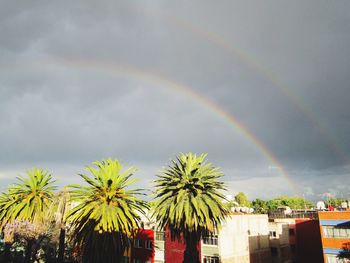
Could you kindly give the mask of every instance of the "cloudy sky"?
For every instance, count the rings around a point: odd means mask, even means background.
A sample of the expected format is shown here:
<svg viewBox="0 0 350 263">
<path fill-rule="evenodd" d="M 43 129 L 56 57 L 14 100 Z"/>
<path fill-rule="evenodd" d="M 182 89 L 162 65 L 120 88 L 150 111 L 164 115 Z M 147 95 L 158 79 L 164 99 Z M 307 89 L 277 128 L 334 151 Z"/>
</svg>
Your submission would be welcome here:
<svg viewBox="0 0 350 263">
<path fill-rule="evenodd" d="M 144 187 L 149 188 L 154 176 L 180 152 L 208 153 L 208 160 L 223 170 L 230 193 L 244 191 L 252 198 L 268 198 L 283 194 L 299 194 L 317 200 L 322 193 L 330 192 L 340 197 L 350 197 L 350 103 L 350 2 L 345 0 L 333 1 L 200 1 L 58 1 L 2 1 L 0 6 L 0 190 L 4 188 L 31 167 L 40 166 L 52 172 L 60 186 L 81 181 L 78 175 L 92 161 L 110 157 L 122 160 L 126 166 L 134 165 L 139 169 L 136 175 Z"/>
</svg>

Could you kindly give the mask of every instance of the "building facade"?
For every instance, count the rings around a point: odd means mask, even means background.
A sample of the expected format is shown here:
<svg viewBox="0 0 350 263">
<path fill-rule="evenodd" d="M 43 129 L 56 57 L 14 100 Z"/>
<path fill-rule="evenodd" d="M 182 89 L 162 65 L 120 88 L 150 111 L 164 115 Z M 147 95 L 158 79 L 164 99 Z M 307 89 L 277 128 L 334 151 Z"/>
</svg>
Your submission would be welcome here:
<svg viewBox="0 0 350 263">
<path fill-rule="evenodd" d="M 295 240 L 296 240 L 294 250 L 292 247 L 292 252 L 294 252 L 296 261 L 294 262 L 300 263 L 319 262 L 323 262 L 323 258 L 321 238 L 320 232 L 319 221 L 314 219 L 295 219 Z"/>
<path fill-rule="evenodd" d="M 292 263 L 294 256 L 292 253 L 291 249 L 295 243 L 292 232 L 295 228 L 295 221 L 292 219 L 274 219 L 269 221 L 269 239 L 271 254 L 271 263 Z"/>
<path fill-rule="evenodd" d="M 140 229 L 137 233 L 133 242 L 131 249 L 131 262 L 134 263 L 153 263 L 154 261 L 155 249 L 155 243 L 154 230 L 150 229 Z"/>
<path fill-rule="evenodd" d="M 345 249 L 350 249 L 350 211 L 325 211 L 323 212 L 319 212 L 319 219 L 320 229 L 322 241 L 322 246 L 324 258 L 325 263 L 350 262 L 349 261 L 341 260 L 336 257 Z"/>
<path fill-rule="evenodd" d="M 235 213 L 228 217 L 218 233 L 204 238 L 198 243 L 198 249 L 202 263 L 271 263 L 271 258 L 268 233 L 268 219 L 267 215 L 246 214 Z M 170 236 L 170 231 L 165 231 L 164 250 L 164 262 L 177 263 L 182 263 L 185 249 L 185 243 L 181 240 L 172 240 Z M 160 258 L 157 262 L 163 262 Z"/>
<path fill-rule="evenodd" d="M 217 234 L 205 237 L 198 243 L 198 249 L 202 263 L 290 263 L 323 262 L 322 248 L 319 221 L 315 219 L 305 218 L 270 218 L 265 214 L 232 213 L 226 220 Z M 185 242 L 182 240 L 172 240 L 168 229 L 164 232 L 154 230 L 154 225 L 145 223 L 146 229 L 140 230 L 139 231 L 128 254 L 128 262 L 133 263 L 162 263 L 166 262 L 173 263 L 182 263 L 185 249 Z"/>
<path fill-rule="evenodd" d="M 268 216 L 261 214 L 232 214 L 226 221 L 222 227 L 218 236 L 219 256 L 222 263 L 256 263 L 271 262 L 271 257 L 269 243 Z"/>
<path fill-rule="evenodd" d="M 315 219 L 305 218 L 275 218 L 270 220 L 269 224 L 270 236 L 270 244 L 272 260 L 273 263 L 288 263 L 295 262 L 300 263 L 319 262 L 323 262 L 322 246 L 319 225 L 319 221 Z"/>
</svg>

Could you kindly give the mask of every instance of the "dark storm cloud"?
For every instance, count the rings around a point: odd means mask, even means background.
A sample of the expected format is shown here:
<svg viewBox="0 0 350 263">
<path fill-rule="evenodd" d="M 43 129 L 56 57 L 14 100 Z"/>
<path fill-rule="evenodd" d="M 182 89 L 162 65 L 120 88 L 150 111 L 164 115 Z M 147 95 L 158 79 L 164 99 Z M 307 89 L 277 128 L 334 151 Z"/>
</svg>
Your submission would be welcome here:
<svg viewBox="0 0 350 263">
<path fill-rule="evenodd" d="M 203 103 L 166 85 L 163 80 L 185 86 L 209 98 L 223 110 L 235 117 L 263 142 L 280 161 L 302 190 L 315 193 L 328 190 L 322 182 L 316 188 L 312 182 L 320 178 L 333 179 L 333 188 L 348 176 L 350 113 L 348 105 L 350 76 L 347 72 L 350 65 L 349 3 L 345 1 L 330 2 L 324 1 L 292 2 L 288 1 L 240 2 L 230 1 L 214 4 L 204 1 L 169 2 L 83 1 L 49 3 L 45 1 L 1 2 L 0 15 L 0 154 L 0 178 L 6 178 L 17 169 L 24 170 L 32 165 L 49 164 L 62 178 L 94 160 L 110 156 L 119 158 L 145 169 L 141 176 L 148 180 L 164 165 L 180 151 L 208 152 L 211 161 L 221 167 L 226 174 L 232 191 L 246 190 L 252 197 L 258 194 L 261 183 L 279 185 L 278 192 L 293 192 L 279 171 L 268 169 L 273 166 L 256 146 L 234 127 Z"/>
</svg>

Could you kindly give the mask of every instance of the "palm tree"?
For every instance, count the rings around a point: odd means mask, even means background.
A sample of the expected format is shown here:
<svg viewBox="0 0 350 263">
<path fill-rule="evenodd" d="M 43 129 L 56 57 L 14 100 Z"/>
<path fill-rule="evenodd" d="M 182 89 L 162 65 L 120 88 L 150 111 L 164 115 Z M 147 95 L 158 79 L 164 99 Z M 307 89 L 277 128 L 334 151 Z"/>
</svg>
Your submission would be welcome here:
<svg viewBox="0 0 350 263">
<path fill-rule="evenodd" d="M 27 172 L 27 177 L 18 177 L 19 182 L 9 187 L 7 192 L 1 194 L 0 203 L 0 220 L 1 224 L 0 227 L 2 231 L 6 225 L 15 223 L 15 221 L 20 222 L 25 222 L 36 229 L 41 229 L 47 218 L 49 209 L 52 202 L 53 192 L 56 188 L 53 185 L 52 175 L 40 168 L 34 168 Z M 25 262 L 29 262 L 31 258 L 31 251 L 35 240 L 31 238 L 27 240 L 27 244 L 25 256 Z"/>
<path fill-rule="evenodd" d="M 148 204 L 135 196 L 140 194 L 141 189 L 130 190 L 127 188 L 138 180 L 130 178 L 136 170 L 134 166 L 122 171 L 122 165 L 119 161 L 109 159 L 101 162 L 97 161 L 93 163 L 97 168 L 90 166 L 86 168 L 91 174 L 90 176 L 79 174 L 89 186 L 73 185 L 69 186 L 73 188 L 70 192 L 71 201 L 76 205 L 67 215 L 67 220 L 72 226 L 73 230 L 74 244 L 82 248 L 83 262 L 119 262 L 133 234 L 140 226 L 141 221 L 140 214 L 144 214 L 144 209 L 148 208 Z"/>
<path fill-rule="evenodd" d="M 350 242 L 346 242 L 348 243 L 343 243 L 343 247 L 341 251 L 338 253 L 337 257 L 340 261 L 341 262 L 349 262 L 350 260 Z M 348 223 L 347 225 L 349 225 Z M 341 261 L 342 260 L 344 261 Z"/>
<path fill-rule="evenodd" d="M 7 191 L 0 194 L 0 232 L 3 233 L 4 240 L 5 244 L 4 251 L 1 259 L 5 262 L 11 262 L 12 260 L 12 256 L 10 250 L 11 247 L 14 240 L 14 234 L 13 229 L 9 229 L 11 228 L 5 230 L 6 223 L 9 216 L 9 209 L 15 202 L 14 196 L 9 193 L 9 191 Z"/>
<path fill-rule="evenodd" d="M 160 228 L 164 229 L 169 228 L 172 240 L 184 238 L 186 245 L 183 262 L 190 263 L 200 263 L 197 246 L 201 238 L 215 233 L 223 220 L 228 213 L 227 207 L 222 203 L 226 199 L 222 193 L 225 188 L 224 183 L 217 180 L 224 175 L 219 170 L 206 161 L 206 154 L 197 155 L 190 153 L 178 155 L 176 162 L 173 160 L 171 165 L 164 169 L 161 175 L 156 176 L 160 179 L 155 181 L 156 185 L 156 196 L 154 202 L 154 210 L 153 215 L 158 223 Z"/>
<path fill-rule="evenodd" d="M 10 188 L 5 191 L 7 192 L 2 192 L 0 195 L 0 230 L 2 230 L 10 219 L 10 209 L 15 205 L 17 201 L 14 194 L 12 194 L 12 189 Z"/>
<path fill-rule="evenodd" d="M 53 184 L 52 175 L 40 168 L 34 168 L 27 172 L 27 177 L 19 177 L 17 178 L 20 182 L 9 187 L 8 193 L 11 197 L 11 205 L 4 206 L 3 210 L 0 213 L 3 217 L 1 219 L 3 223 L 11 222 L 15 220 L 21 220 L 28 221 L 31 223 L 42 223 L 45 219 L 48 211 L 52 202 L 53 192 L 56 188 Z"/>
</svg>

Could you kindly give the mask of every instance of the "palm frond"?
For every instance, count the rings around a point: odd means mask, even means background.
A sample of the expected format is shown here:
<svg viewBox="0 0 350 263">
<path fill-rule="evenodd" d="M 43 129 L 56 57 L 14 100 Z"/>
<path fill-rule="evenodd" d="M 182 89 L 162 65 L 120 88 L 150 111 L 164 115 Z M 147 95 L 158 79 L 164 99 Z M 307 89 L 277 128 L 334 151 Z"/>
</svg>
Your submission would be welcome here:
<svg viewBox="0 0 350 263">
<path fill-rule="evenodd" d="M 198 238 L 208 233 L 216 231 L 229 212 L 223 202 L 225 198 L 223 193 L 226 189 L 223 182 L 217 181 L 224 175 L 218 168 L 214 167 L 206 161 L 207 154 L 196 155 L 191 153 L 180 154 L 176 159 L 172 161 L 172 165 L 167 166 L 158 177 L 155 181 L 155 198 L 152 204 L 153 216 L 159 224 L 161 228 L 169 227 L 173 237 L 185 236 L 189 233 L 195 232 Z"/>
<path fill-rule="evenodd" d="M 57 188 L 53 185 L 55 181 L 52 179 L 52 175 L 40 168 L 34 168 L 27 171 L 27 175 L 24 177 L 17 177 L 18 182 L 8 187 L 7 192 L 2 193 L 0 196 L 0 219 L 1 223 L 0 227 L 1 229 L 8 223 L 10 223 L 16 220 L 24 220 L 33 223 L 42 223 L 47 219 L 48 213 L 47 213 L 52 203 L 53 191 Z"/>
<path fill-rule="evenodd" d="M 147 203 L 135 196 L 142 194 L 142 189 L 129 189 L 129 187 L 139 179 L 130 178 L 137 168 L 131 167 L 124 170 L 122 164 L 116 160 L 109 159 L 107 160 L 93 162 L 93 166 L 89 166 L 85 169 L 91 174 L 79 176 L 89 185 L 70 185 L 70 198 L 75 207 L 67 213 L 66 220 L 72 224 L 74 231 L 74 242 L 83 247 L 83 254 L 93 258 L 98 254 L 100 262 L 105 262 L 109 261 L 100 254 L 109 246 L 111 250 L 104 256 L 109 257 L 112 251 L 123 251 L 127 245 L 135 230 L 141 226 L 141 221 L 140 214 L 144 212 L 148 207 Z M 105 247 L 101 247 L 102 243 L 98 241 L 102 241 Z M 95 249 L 99 246 L 99 251 Z"/>
</svg>

